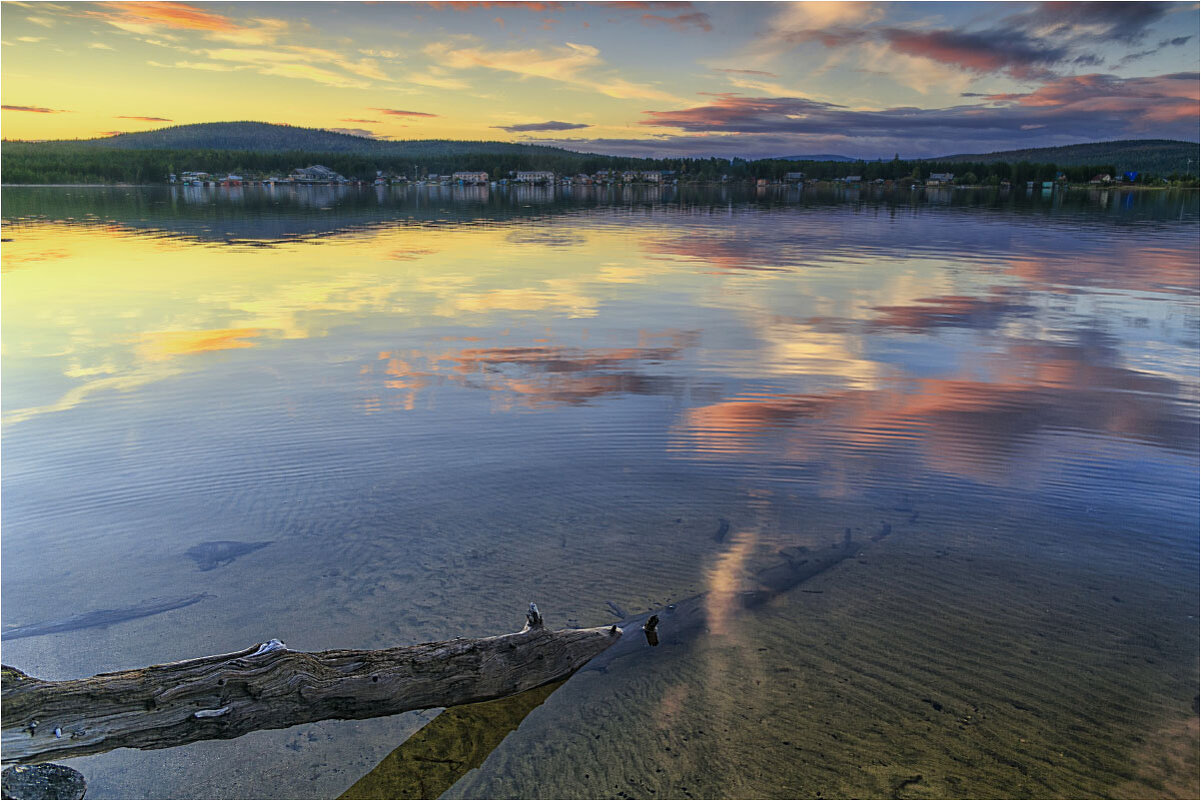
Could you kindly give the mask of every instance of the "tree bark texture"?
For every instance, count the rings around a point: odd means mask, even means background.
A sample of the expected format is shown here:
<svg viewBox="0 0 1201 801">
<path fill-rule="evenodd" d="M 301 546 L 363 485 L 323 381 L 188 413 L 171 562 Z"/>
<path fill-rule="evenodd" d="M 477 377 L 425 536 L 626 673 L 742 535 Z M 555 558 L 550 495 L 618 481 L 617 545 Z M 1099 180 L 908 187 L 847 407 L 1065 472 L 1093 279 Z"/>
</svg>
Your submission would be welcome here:
<svg viewBox="0 0 1201 801">
<path fill-rule="evenodd" d="M 170 747 L 207 739 L 228 739 L 261 729 L 274 729 L 327 719 L 364 719 L 426 708 L 447 707 L 506 697 L 568 676 L 621 638 L 617 627 L 547 631 L 533 606 L 527 627 L 519 633 L 475 639 L 459 639 L 379 650 L 334 650 L 312 653 L 292 651 L 276 640 L 237 652 L 64 681 L 44 681 L 4 665 L 0 679 L 3 719 L 0 734 L 4 763 L 34 763 L 103 752 L 122 747 L 149 749 Z"/>
</svg>

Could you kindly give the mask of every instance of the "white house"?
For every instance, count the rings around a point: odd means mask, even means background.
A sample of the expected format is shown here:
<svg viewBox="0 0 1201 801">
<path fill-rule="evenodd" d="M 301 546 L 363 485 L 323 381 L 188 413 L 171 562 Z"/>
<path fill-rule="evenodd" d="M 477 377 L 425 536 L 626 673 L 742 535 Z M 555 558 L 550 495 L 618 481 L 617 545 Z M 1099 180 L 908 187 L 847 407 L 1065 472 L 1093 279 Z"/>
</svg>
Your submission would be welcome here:
<svg viewBox="0 0 1201 801">
<path fill-rule="evenodd" d="M 530 183 L 553 183 L 555 179 L 555 175 L 553 171 L 517 171 L 515 175 L 515 180 L 519 182 Z"/>
</svg>

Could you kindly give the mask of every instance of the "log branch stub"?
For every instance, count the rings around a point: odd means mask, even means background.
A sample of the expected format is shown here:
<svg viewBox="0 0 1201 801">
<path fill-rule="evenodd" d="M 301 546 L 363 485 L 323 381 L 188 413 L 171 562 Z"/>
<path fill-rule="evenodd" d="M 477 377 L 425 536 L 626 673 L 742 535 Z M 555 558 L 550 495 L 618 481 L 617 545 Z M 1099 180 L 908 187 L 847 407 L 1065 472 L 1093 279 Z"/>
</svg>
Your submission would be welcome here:
<svg viewBox="0 0 1201 801">
<path fill-rule="evenodd" d="M 0 673 L 0 695 L 4 708 L 1 736 L 4 763 L 34 763 L 103 752 L 122 747 L 149 749 L 171 747 L 206 739 L 230 739 L 260 729 L 275 729 L 327 719 L 365 719 L 420 709 L 453 706 L 506 697 L 568 676 L 618 640 L 621 631 L 605 627 L 549 631 L 532 603 L 524 631 L 493 637 L 454 640 L 377 650 L 333 650 L 314 653 L 291 651 L 276 639 L 236 652 L 64 681 L 44 681 L 5 665 Z"/>
</svg>

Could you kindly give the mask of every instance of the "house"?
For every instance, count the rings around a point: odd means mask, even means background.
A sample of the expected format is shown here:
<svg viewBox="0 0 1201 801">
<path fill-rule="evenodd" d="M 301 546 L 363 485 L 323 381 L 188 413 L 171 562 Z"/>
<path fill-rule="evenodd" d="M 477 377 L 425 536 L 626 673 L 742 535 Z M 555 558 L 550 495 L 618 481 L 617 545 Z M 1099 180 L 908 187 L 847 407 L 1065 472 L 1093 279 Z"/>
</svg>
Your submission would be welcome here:
<svg viewBox="0 0 1201 801">
<path fill-rule="evenodd" d="M 790 183 L 795 183 L 804 182 L 806 175 L 804 172 L 789 172 L 784 174 L 784 181 Z"/>
<path fill-rule="evenodd" d="M 627 170 L 622 173 L 621 178 L 623 182 L 635 182 L 638 178 L 638 173 L 634 171 Z"/>
<path fill-rule="evenodd" d="M 1102 184 L 1112 182 L 1112 176 L 1109 174 L 1099 174 L 1092 177 L 1089 182 L 1091 184 Z"/>
<path fill-rule="evenodd" d="M 660 183 L 662 179 L 662 171 L 642 171 L 641 176 L 642 180 L 653 183 Z"/>
<path fill-rule="evenodd" d="M 861 175 L 850 175 L 839 179 L 842 182 L 850 184 L 851 183 L 859 183 L 863 180 Z"/>
<path fill-rule="evenodd" d="M 927 185 L 939 185 L 953 182 L 955 174 L 951 173 L 931 173 L 927 181 Z"/>
<path fill-rule="evenodd" d="M 321 165 L 315 165 L 305 168 L 300 168 L 291 172 L 291 177 L 294 181 L 311 183 L 320 182 L 332 183 L 333 182 L 346 182 L 345 178 L 336 172 L 328 168 Z"/>
<path fill-rule="evenodd" d="M 488 173 L 483 171 L 457 171 L 451 176 L 453 181 L 463 184 L 468 184 L 472 185 L 485 184 L 488 182 Z"/>
<path fill-rule="evenodd" d="M 517 171 L 515 175 L 515 180 L 519 182 L 530 183 L 553 183 L 555 179 L 555 175 L 553 171 Z"/>
</svg>

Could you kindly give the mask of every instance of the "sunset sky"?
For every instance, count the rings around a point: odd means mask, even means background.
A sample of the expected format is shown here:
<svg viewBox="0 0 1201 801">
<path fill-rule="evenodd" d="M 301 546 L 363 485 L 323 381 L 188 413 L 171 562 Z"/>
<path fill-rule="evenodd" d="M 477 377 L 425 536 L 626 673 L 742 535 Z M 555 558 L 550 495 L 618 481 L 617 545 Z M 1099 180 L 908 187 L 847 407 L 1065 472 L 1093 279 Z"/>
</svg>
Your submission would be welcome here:
<svg viewBox="0 0 1201 801">
<path fill-rule="evenodd" d="M 1198 139 L 1198 3 L 1184 3 L 603 3 L 516 2 L 328 3 L 7 2 L 2 4 L 2 134 L 7 139 L 87 138 L 196 122 L 252 120 L 340 130 L 387 139 L 489 139 L 557 144 L 578 150 L 633 155 L 777 156 L 830 153 L 864 157 L 910 157 L 1132 138 Z"/>
</svg>

